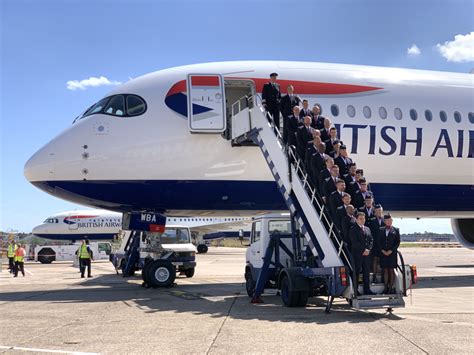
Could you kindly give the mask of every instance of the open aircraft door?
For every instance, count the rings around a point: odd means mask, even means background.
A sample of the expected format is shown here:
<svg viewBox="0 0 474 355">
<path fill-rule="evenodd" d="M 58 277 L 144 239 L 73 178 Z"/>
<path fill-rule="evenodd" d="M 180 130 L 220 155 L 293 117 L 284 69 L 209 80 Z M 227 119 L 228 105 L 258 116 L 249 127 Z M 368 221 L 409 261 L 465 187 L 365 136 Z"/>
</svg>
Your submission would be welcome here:
<svg viewBox="0 0 474 355">
<path fill-rule="evenodd" d="M 189 74 L 187 80 L 188 104 L 188 116 L 189 128 L 191 132 L 200 133 L 220 133 L 226 130 L 226 118 L 224 82 L 222 76 L 217 74 Z"/>
</svg>

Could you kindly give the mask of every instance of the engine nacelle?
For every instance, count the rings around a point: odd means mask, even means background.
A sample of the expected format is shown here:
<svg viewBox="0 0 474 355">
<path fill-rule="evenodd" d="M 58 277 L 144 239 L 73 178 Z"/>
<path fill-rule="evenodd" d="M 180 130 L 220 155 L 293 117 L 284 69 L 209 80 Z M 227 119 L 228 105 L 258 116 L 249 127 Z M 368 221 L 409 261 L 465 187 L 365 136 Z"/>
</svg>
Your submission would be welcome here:
<svg viewBox="0 0 474 355">
<path fill-rule="evenodd" d="M 460 243 L 465 247 L 470 249 L 474 249 L 474 218 L 466 219 L 458 218 L 456 219 L 451 219 L 451 225 L 455 236 Z"/>
</svg>

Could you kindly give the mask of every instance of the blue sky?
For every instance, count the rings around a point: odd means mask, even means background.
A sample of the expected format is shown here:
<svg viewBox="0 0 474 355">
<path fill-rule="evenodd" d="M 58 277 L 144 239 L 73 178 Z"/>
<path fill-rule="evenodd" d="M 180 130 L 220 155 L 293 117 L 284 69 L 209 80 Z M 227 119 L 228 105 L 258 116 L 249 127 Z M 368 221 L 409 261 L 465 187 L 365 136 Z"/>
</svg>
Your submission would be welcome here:
<svg viewBox="0 0 474 355">
<path fill-rule="evenodd" d="M 473 1 L 400 0 L 396 1 L 279 1 L 275 0 L 229 1 L 146 1 L 116 0 L 81 1 L 0 0 L 1 59 L 0 184 L 0 230 L 12 229 L 26 232 L 46 218 L 49 214 L 82 207 L 57 199 L 38 190 L 28 183 L 23 176 L 23 164 L 35 151 L 57 134 L 70 125 L 75 116 L 110 90 L 110 86 L 87 87 L 83 90 L 69 90 L 66 82 L 104 76 L 109 80 L 122 82 L 156 70 L 186 64 L 226 60 L 279 60 L 314 61 L 401 67 L 448 71 L 469 72 L 474 65 L 469 51 L 470 33 L 474 30 Z M 449 222 L 445 220 L 398 221 L 404 232 L 425 231 L 450 232 Z M 406 52 L 412 46 L 411 55 Z"/>
</svg>

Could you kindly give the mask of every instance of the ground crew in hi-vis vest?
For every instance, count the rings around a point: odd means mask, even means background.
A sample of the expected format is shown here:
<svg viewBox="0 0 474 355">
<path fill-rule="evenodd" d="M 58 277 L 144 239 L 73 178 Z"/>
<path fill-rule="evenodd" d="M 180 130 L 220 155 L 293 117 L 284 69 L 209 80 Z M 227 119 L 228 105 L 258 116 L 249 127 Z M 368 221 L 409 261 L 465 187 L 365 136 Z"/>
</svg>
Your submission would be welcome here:
<svg viewBox="0 0 474 355">
<path fill-rule="evenodd" d="M 18 272 L 20 269 L 23 276 L 24 277 L 25 276 L 24 265 L 24 260 L 26 253 L 25 246 L 23 243 L 15 252 L 14 260 L 15 262 L 15 273 L 14 277 L 18 277 Z"/>
<path fill-rule="evenodd" d="M 7 255 L 9 263 L 9 272 L 13 274 L 15 271 L 15 253 L 18 248 L 17 244 L 13 241 L 9 241 L 7 249 Z"/>
<path fill-rule="evenodd" d="M 87 240 L 83 241 L 78 251 L 79 262 L 81 274 L 81 278 L 85 278 L 85 272 L 86 266 L 88 273 L 88 277 L 92 277 L 91 272 L 91 260 L 93 260 L 93 254 L 91 249 L 89 246 L 89 240 L 85 239 Z"/>
</svg>

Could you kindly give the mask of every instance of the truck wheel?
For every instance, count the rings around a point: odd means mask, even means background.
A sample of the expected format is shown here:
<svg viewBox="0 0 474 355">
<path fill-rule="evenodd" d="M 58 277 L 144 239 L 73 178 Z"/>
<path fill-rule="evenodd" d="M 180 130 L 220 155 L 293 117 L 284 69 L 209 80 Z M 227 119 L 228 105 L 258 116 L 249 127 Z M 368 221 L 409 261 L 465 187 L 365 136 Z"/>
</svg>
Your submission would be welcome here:
<svg viewBox="0 0 474 355">
<path fill-rule="evenodd" d="M 298 291 L 299 297 L 299 298 L 298 302 L 297 307 L 306 307 L 308 300 L 309 296 L 309 292 L 301 291 L 299 293 Z"/>
<path fill-rule="evenodd" d="M 300 297 L 299 292 L 297 292 L 293 291 L 288 277 L 286 275 L 282 277 L 281 284 L 281 296 L 283 304 L 287 307 L 298 307 L 300 304 Z"/>
<path fill-rule="evenodd" d="M 172 285 L 175 279 L 176 275 L 176 268 L 169 262 L 165 260 L 157 260 L 152 262 L 148 268 L 147 277 L 148 284 L 153 287 L 167 287 Z"/>
<path fill-rule="evenodd" d="M 208 248 L 207 245 L 203 244 L 199 244 L 197 247 L 197 252 L 201 254 L 206 253 L 208 252 Z"/>
<path fill-rule="evenodd" d="M 186 269 L 184 272 L 186 277 L 188 278 L 192 278 L 193 277 L 195 272 L 195 268 L 189 268 L 191 269 Z"/>
<path fill-rule="evenodd" d="M 148 285 L 148 276 L 149 266 L 151 265 L 150 261 L 149 263 L 145 263 L 145 264 L 142 269 L 142 279 L 146 285 L 147 283 Z"/>
<path fill-rule="evenodd" d="M 253 278 L 252 274 L 250 270 L 247 270 L 245 273 L 246 287 L 247 295 L 251 298 L 254 296 L 256 283 L 253 279 Z"/>
</svg>

